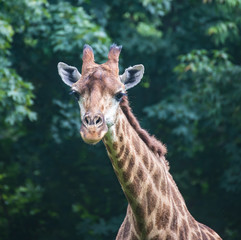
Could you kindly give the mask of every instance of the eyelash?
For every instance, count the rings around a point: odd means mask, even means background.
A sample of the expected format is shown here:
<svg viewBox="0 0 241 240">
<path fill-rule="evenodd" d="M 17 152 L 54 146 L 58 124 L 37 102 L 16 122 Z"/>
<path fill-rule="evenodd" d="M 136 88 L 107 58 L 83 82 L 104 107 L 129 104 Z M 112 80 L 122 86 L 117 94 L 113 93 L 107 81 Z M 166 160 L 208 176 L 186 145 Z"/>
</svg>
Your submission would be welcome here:
<svg viewBox="0 0 241 240">
<path fill-rule="evenodd" d="M 72 90 L 71 90 L 69 94 L 71 95 L 75 95 L 73 96 L 75 97 L 78 102 L 80 98 L 80 93 L 76 91 Z"/>
<path fill-rule="evenodd" d="M 117 101 L 121 101 L 124 95 L 125 96 L 128 94 L 121 92 L 117 92 L 119 93 L 115 94 L 115 98 Z"/>
</svg>

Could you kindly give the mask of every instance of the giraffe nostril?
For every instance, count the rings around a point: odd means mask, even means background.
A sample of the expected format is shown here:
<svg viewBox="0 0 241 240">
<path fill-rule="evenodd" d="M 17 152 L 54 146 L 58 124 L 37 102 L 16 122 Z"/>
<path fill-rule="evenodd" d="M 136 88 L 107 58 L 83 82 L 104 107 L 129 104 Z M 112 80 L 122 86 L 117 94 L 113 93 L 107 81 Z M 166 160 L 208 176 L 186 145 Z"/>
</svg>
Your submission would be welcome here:
<svg viewBox="0 0 241 240">
<path fill-rule="evenodd" d="M 102 118 L 100 117 L 102 116 L 96 116 L 94 119 L 94 124 L 98 126 L 100 126 L 103 122 Z"/>
<path fill-rule="evenodd" d="M 91 120 L 89 116 L 87 116 L 89 115 L 85 116 L 83 120 L 84 120 L 84 124 L 86 125 L 90 125 L 91 124 Z"/>
</svg>

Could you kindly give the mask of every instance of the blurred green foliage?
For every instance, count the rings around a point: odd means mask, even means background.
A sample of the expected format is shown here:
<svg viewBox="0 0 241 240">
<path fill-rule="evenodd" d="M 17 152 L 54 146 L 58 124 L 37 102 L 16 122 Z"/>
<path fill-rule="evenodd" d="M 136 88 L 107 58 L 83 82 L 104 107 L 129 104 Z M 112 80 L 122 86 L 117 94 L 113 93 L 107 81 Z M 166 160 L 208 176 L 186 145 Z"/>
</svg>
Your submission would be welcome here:
<svg viewBox="0 0 241 240">
<path fill-rule="evenodd" d="M 61 81 L 57 73 L 56 65 L 60 61 L 76 66 L 80 69 L 82 48 L 86 42 L 94 48 L 97 63 L 105 61 L 110 44 L 114 42 L 123 46 L 120 62 L 122 71 L 128 66 L 140 63 L 144 64 L 146 70 L 141 86 L 134 88 L 129 94 L 133 109 L 143 126 L 167 144 L 171 172 L 187 202 L 188 207 L 195 218 L 213 228 L 225 239 L 241 239 L 241 218 L 239 217 L 241 196 L 241 56 L 241 0 L 205 0 L 201 1 L 183 0 L 138 0 L 134 1 L 86 0 L 71 1 L 49 0 L 0 0 L 0 154 L 0 239 L 13 240 L 18 239 L 85 239 L 113 239 L 124 217 L 127 204 L 102 144 L 92 147 L 83 143 L 79 135 L 80 120 L 78 106 L 68 94 L 68 90 Z"/>
</svg>

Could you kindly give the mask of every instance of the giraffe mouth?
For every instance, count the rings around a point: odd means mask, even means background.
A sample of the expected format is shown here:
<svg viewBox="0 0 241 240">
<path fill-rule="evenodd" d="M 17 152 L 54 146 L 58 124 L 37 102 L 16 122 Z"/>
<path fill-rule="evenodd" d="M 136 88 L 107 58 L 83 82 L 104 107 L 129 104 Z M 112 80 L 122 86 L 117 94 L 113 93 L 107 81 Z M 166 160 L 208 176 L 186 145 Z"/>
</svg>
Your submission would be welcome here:
<svg viewBox="0 0 241 240">
<path fill-rule="evenodd" d="M 101 141 L 107 132 L 108 130 L 108 128 L 106 124 L 103 124 L 101 128 L 99 128 L 95 126 L 87 127 L 83 124 L 82 125 L 80 131 L 81 136 L 84 142 L 88 144 L 94 145 Z"/>
</svg>

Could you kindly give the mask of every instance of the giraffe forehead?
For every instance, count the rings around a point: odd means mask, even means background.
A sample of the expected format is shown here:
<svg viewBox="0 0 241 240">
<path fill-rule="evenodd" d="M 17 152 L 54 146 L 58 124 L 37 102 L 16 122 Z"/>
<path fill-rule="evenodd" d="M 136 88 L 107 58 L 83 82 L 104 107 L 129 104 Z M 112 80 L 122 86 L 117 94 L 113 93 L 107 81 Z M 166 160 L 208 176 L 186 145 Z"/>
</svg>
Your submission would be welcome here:
<svg viewBox="0 0 241 240">
<path fill-rule="evenodd" d="M 96 68 L 98 69 L 93 69 L 89 74 L 85 74 L 76 84 L 76 86 L 78 89 L 80 93 L 84 93 L 88 95 L 97 95 L 101 94 L 102 96 L 105 95 L 111 94 L 112 95 L 114 94 L 121 89 L 124 89 L 124 85 L 120 82 L 119 77 L 120 76 L 116 76 L 111 72 L 101 68 Z"/>
</svg>

